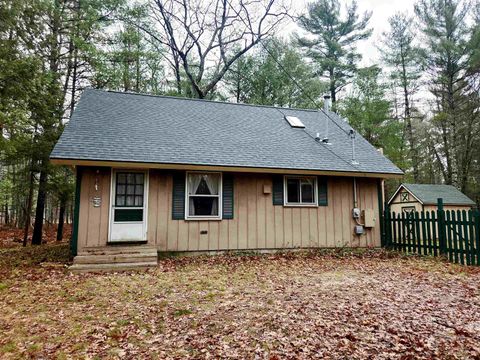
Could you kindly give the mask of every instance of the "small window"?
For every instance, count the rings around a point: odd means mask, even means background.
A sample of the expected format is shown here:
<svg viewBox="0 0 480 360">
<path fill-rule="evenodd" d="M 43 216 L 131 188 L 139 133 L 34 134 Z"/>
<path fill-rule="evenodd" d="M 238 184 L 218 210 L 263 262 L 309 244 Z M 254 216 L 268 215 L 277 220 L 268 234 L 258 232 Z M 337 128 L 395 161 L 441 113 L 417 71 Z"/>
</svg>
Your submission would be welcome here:
<svg viewBox="0 0 480 360">
<path fill-rule="evenodd" d="M 407 192 L 401 192 L 400 195 L 401 202 L 408 202 L 409 200 L 409 193 Z"/>
<path fill-rule="evenodd" d="M 143 207 L 144 193 L 144 173 L 117 173 L 116 181 L 115 202 L 115 207 Z"/>
<path fill-rule="evenodd" d="M 285 191 L 286 195 L 285 200 L 285 205 L 317 205 L 316 196 L 317 198 L 316 189 L 316 177 L 297 177 L 285 176 Z"/>
<path fill-rule="evenodd" d="M 221 183 L 222 179 L 220 173 L 188 173 L 187 176 L 186 210 L 187 218 L 200 218 L 210 219 L 208 218 L 221 219 Z"/>
</svg>

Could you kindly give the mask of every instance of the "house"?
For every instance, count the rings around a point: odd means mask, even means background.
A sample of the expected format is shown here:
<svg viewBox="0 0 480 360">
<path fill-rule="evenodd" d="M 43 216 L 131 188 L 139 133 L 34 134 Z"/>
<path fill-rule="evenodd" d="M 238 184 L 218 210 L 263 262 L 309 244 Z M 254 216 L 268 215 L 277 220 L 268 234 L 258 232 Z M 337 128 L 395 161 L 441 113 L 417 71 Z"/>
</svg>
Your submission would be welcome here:
<svg viewBox="0 0 480 360">
<path fill-rule="evenodd" d="M 357 247 L 380 246 L 379 212 L 383 199 L 383 179 L 401 177 L 402 172 L 363 138 L 355 133 L 345 121 L 332 112 L 259 106 L 162 96 L 86 90 L 51 155 L 53 164 L 73 166 L 76 170 L 77 182 L 75 223 L 72 241 L 75 263 L 80 268 L 115 261 L 126 265 L 130 258 L 146 266 L 156 260 L 156 252 L 200 252 L 226 250 L 263 250 L 328 247 Z"/>
<path fill-rule="evenodd" d="M 476 203 L 452 185 L 420 184 L 401 184 L 395 192 L 388 202 L 390 210 L 398 214 L 404 212 L 411 212 L 430 211 L 437 210 L 437 202 L 439 198 L 442 198 L 445 210 L 470 210 Z"/>
</svg>

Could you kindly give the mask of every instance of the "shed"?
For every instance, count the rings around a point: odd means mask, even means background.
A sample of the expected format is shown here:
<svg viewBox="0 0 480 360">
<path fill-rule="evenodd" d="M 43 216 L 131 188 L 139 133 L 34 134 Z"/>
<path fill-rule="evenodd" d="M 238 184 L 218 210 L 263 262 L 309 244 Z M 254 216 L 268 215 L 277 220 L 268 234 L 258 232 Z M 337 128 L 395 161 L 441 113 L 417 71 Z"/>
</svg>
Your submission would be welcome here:
<svg viewBox="0 0 480 360">
<path fill-rule="evenodd" d="M 437 209 L 437 200 L 442 197 L 445 210 L 470 210 L 476 203 L 469 198 L 455 187 L 451 185 L 437 184 L 410 184 L 402 183 L 397 189 L 390 199 L 388 203 L 391 211 L 395 213 L 421 211 L 431 211 Z"/>
</svg>

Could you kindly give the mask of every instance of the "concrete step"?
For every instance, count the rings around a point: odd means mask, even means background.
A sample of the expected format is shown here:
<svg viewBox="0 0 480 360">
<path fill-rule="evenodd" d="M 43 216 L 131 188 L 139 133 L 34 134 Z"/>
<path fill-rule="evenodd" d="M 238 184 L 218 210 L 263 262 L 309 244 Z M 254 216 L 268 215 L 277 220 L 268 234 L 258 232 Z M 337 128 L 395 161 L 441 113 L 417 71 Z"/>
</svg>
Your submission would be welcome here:
<svg viewBox="0 0 480 360">
<path fill-rule="evenodd" d="M 94 272 L 112 272 L 121 271 L 144 270 L 158 266 L 156 260 L 154 261 L 143 262 L 127 263 L 121 263 L 99 264 L 74 264 L 68 268 L 69 270 L 75 273 Z"/>
<path fill-rule="evenodd" d="M 148 262 L 152 262 L 157 261 L 158 257 L 156 252 L 148 252 L 150 253 L 126 254 L 118 254 L 110 255 L 112 254 L 100 255 L 79 255 L 74 258 L 74 264 L 98 264 L 121 263 L 127 263 Z"/>
</svg>

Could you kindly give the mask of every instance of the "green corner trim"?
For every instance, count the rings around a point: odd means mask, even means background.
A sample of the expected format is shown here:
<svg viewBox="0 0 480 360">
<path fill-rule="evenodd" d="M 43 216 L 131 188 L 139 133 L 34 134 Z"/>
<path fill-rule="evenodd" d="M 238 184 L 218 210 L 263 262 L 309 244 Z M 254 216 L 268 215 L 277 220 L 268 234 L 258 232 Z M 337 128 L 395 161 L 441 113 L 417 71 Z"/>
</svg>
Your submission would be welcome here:
<svg viewBox="0 0 480 360">
<path fill-rule="evenodd" d="M 79 166 L 76 169 L 76 184 L 75 195 L 74 212 L 74 216 L 72 236 L 70 244 L 70 250 L 72 255 L 75 256 L 77 255 L 78 243 L 78 234 L 79 222 L 80 200 L 81 183 L 82 177 L 83 167 Z"/>
</svg>

